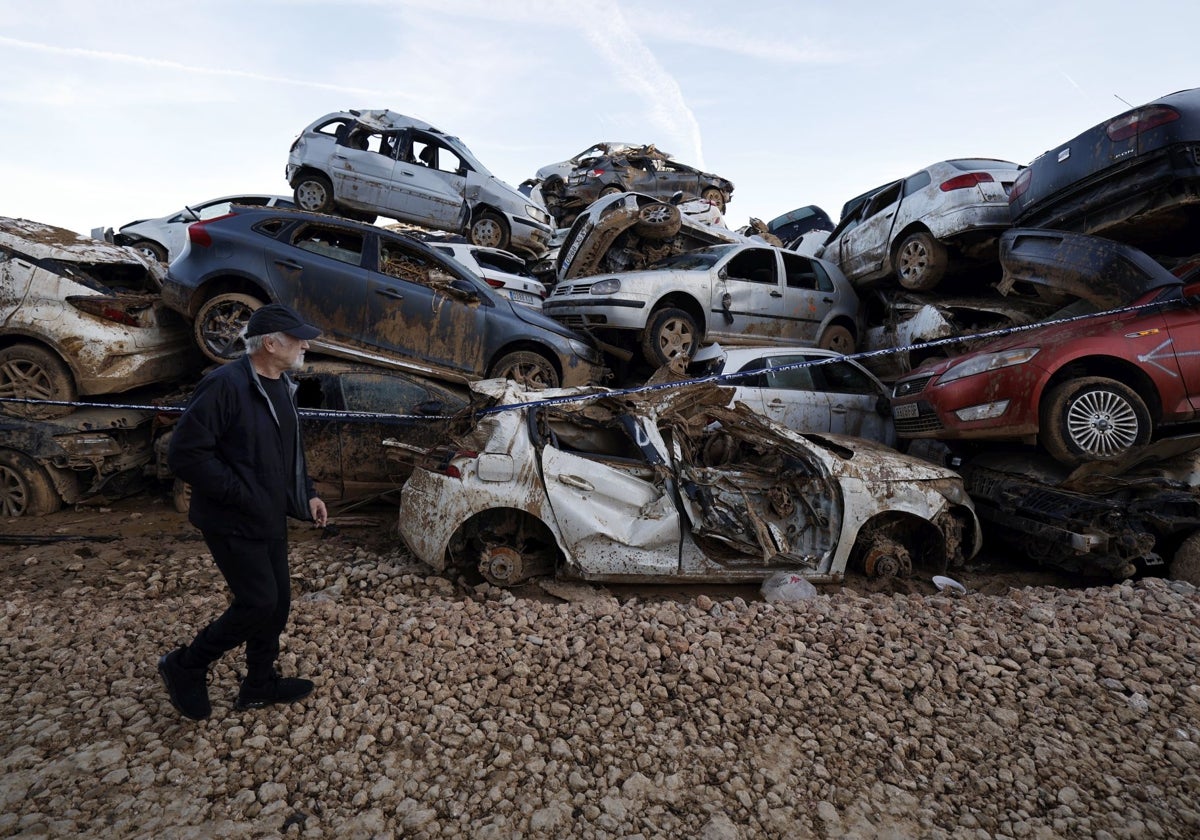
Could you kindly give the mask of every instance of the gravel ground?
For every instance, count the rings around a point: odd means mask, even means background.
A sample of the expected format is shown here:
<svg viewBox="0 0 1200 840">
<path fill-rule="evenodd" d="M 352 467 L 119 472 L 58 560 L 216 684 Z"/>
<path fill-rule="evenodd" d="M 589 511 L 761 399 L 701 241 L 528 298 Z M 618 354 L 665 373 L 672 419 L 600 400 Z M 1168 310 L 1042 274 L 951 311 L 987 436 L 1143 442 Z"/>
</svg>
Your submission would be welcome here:
<svg viewBox="0 0 1200 840">
<path fill-rule="evenodd" d="M 196 724 L 174 713 L 155 670 L 156 658 L 222 609 L 225 596 L 204 546 L 181 520 L 165 516 L 140 541 L 0 547 L 8 587 L 0 622 L 0 837 L 375 837 L 784 838 L 1195 838 L 1200 832 L 1200 598 L 1189 584 L 1154 579 L 1081 590 L 1042 586 L 944 596 L 925 586 L 895 593 L 827 587 L 813 601 L 772 606 L 749 591 L 684 590 L 660 597 L 584 585 L 555 584 L 512 592 L 439 578 L 382 539 L 296 537 L 292 556 L 297 596 L 281 662 L 284 674 L 311 677 L 318 691 L 300 705 L 235 712 L 239 655 L 226 656 L 212 674 L 213 718 Z"/>
</svg>

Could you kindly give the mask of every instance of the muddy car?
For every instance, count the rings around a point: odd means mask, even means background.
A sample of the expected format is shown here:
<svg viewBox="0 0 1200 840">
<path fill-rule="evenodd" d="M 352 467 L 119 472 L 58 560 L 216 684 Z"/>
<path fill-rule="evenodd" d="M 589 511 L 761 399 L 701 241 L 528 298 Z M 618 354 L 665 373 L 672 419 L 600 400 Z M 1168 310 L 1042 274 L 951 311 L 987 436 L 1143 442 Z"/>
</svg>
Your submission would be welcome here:
<svg viewBox="0 0 1200 840">
<path fill-rule="evenodd" d="M 598 581 L 753 581 L 785 569 L 817 581 L 839 581 L 852 566 L 874 576 L 903 575 L 918 567 L 944 571 L 972 556 L 981 545 L 978 521 L 958 475 L 858 439 L 794 433 L 748 411 L 725 408 L 731 395 L 723 388 L 677 388 L 641 395 L 524 405 L 533 396 L 498 380 L 474 385 L 476 391 L 512 408 L 487 413 L 428 464 L 415 470 L 403 489 L 400 533 L 415 556 L 440 571 L 461 567 L 475 569 L 494 585 L 511 586 L 537 575 L 558 575 Z"/>
<path fill-rule="evenodd" d="M 323 331 L 311 344 L 312 352 L 390 367 L 459 383 L 488 376 L 519 377 L 529 385 L 588 384 L 604 377 L 600 354 L 586 339 L 528 306 L 511 303 L 459 263 L 421 242 L 371 225 L 298 210 L 234 207 L 229 215 L 190 226 L 188 249 L 172 264 L 163 289 L 163 301 L 193 321 L 196 342 L 211 360 L 225 362 L 244 352 L 243 328 L 251 313 L 265 303 L 286 303 Z"/>
<path fill-rule="evenodd" d="M 845 213 L 817 255 L 838 265 L 852 283 L 860 287 L 878 284 L 891 277 L 907 290 L 935 289 L 947 274 L 965 268 L 995 261 L 998 236 L 1009 226 L 1008 192 L 1022 167 L 1012 162 L 985 158 L 944 160 L 848 202 L 849 213 Z"/>
<path fill-rule="evenodd" d="M 358 501 L 368 498 L 398 498 L 399 489 L 410 473 L 416 456 L 442 440 L 448 418 L 469 405 L 469 391 L 399 371 L 324 359 L 307 363 L 303 368 L 290 374 L 298 387 L 296 393 L 309 471 L 320 496 L 329 503 Z M 156 441 L 156 471 L 159 479 L 172 479 L 166 456 L 172 427 L 178 415 L 170 415 Z M 176 507 L 186 512 L 187 491 L 178 481 L 175 488 Z"/>
<path fill-rule="evenodd" d="M 599 198 L 622 192 L 636 192 L 666 200 L 676 193 L 709 201 L 724 214 L 734 189 L 732 182 L 715 174 L 704 172 L 675 160 L 671 156 L 649 145 L 622 151 L 586 161 L 570 173 L 559 194 L 554 193 L 546 182 L 542 184 L 542 194 L 549 207 L 558 208 L 555 214 L 560 224 L 566 224 L 579 212 Z"/>
<path fill-rule="evenodd" d="M 850 354 L 860 333 L 858 322 L 859 302 L 853 288 L 835 266 L 788 250 L 757 243 L 744 242 L 709 246 L 666 257 L 640 270 L 559 282 L 543 306 L 543 311 L 569 327 L 589 332 L 615 354 L 629 354 L 637 350 L 651 366 L 658 367 L 679 356 L 691 356 L 702 343 L 808 345 Z"/>
<path fill-rule="evenodd" d="M 37 420 L 0 416 L 0 517 L 39 516 L 55 512 L 65 504 L 84 502 L 102 503 L 121 498 L 143 488 L 154 454 L 152 436 L 153 412 L 122 409 L 85 408 L 51 420 Z"/>
<path fill-rule="evenodd" d="M 1145 444 L 1160 427 L 1195 420 L 1200 406 L 1200 283 L 1185 284 L 1139 250 L 1104 239 L 1054 231 L 1015 229 L 1005 234 L 1000 247 L 1009 280 L 1041 284 L 1052 294 L 1075 294 L 1079 298 L 1046 323 L 976 343 L 969 352 L 924 364 L 894 384 L 893 414 L 900 437 L 955 441 L 1017 441 L 1038 445 L 1063 464 L 1117 457 L 1132 447 Z"/>
<path fill-rule="evenodd" d="M 1089 578 L 1118 581 L 1138 574 L 1165 575 L 1200 586 L 1200 435 L 1166 439 L 1130 451 L 1122 458 L 1089 463 L 1072 470 L 1039 453 L 1000 451 L 980 453 L 959 468 L 983 525 L 989 545 L 1004 544 L 1037 564 L 1060 569 Z"/>
<path fill-rule="evenodd" d="M 474 245 L 517 251 L 535 258 L 545 253 L 553 232 L 549 212 L 492 174 L 458 138 L 447 134 L 427 123 L 387 110 L 354 110 L 324 115 L 304 129 L 291 146 L 286 172 L 297 206 L 307 211 L 341 214 L 369 222 L 383 216 L 440 230 L 464 233 Z"/>
<path fill-rule="evenodd" d="M 117 393 L 182 377 L 193 371 L 199 358 L 191 344 L 185 322 L 161 302 L 159 295 L 164 269 L 159 263 L 130 248 L 120 247 L 37 222 L 0 216 L 0 397 L 70 402 L 81 396 Z M 45 418 L 67 414 L 72 407 L 0 401 L 0 411 L 22 416 Z"/>
<path fill-rule="evenodd" d="M 430 245 L 436 250 L 456 260 L 479 276 L 502 296 L 510 300 L 540 309 L 547 294 L 546 286 L 532 274 L 523 260 L 511 253 L 497 249 L 480 247 L 464 243 L 444 243 L 431 241 Z"/>
</svg>

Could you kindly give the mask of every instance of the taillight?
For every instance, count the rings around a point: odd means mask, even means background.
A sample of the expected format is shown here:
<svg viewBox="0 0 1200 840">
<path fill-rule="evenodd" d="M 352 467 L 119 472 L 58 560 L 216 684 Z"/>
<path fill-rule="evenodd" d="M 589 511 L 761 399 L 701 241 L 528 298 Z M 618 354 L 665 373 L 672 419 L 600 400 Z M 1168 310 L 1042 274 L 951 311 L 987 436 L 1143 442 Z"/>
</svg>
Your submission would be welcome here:
<svg viewBox="0 0 1200 840">
<path fill-rule="evenodd" d="M 589 173 L 591 177 L 598 178 L 605 174 L 605 170 L 601 169 L 592 169 Z"/>
<path fill-rule="evenodd" d="M 210 219 L 199 221 L 191 224 L 187 229 L 189 241 L 194 245 L 202 247 L 210 247 L 212 244 L 211 236 L 205 228 L 209 225 L 234 215 L 233 212 Z"/>
<path fill-rule="evenodd" d="M 1116 142 L 1123 140 L 1140 133 L 1179 119 L 1180 115 L 1178 111 L 1168 106 L 1158 105 L 1140 109 L 1113 120 L 1106 128 L 1106 134 L 1111 141 Z"/>
<path fill-rule="evenodd" d="M 977 173 L 969 173 L 952 178 L 940 184 L 940 190 L 946 192 L 973 187 L 981 183 L 989 182 L 993 182 L 994 178 L 989 174 L 985 172 L 979 172 Z"/>
<path fill-rule="evenodd" d="M 1010 203 L 1014 201 L 1028 189 L 1032 179 L 1032 169 L 1025 169 L 1015 180 L 1009 192 L 1009 199 Z"/>
<path fill-rule="evenodd" d="M 135 327 L 145 326 L 135 313 L 129 311 L 121 306 L 119 302 L 108 298 L 92 296 L 69 296 L 65 299 L 70 304 L 81 311 L 101 318 L 128 326 Z M 145 309 L 144 305 L 138 307 Z"/>
<path fill-rule="evenodd" d="M 504 282 L 493 278 L 486 278 L 485 276 L 484 280 L 490 287 L 495 288 L 504 288 Z"/>
</svg>

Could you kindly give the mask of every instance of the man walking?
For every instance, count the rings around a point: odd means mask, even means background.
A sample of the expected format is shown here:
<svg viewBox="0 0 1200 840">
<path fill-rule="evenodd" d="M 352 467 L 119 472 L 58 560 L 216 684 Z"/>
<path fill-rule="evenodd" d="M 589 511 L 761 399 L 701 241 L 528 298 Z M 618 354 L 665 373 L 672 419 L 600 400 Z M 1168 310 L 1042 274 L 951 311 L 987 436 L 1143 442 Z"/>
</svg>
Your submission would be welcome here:
<svg viewBox="0 0 1200 840">
<path fill-rule="evenodd" d="M 237 710 L 293 702 L 309 695 L 315 686 L 310 680 L 281 677 L 274 667 L 290 608 L 290 574 L 288 562 L 287 516 L 325 526 L 328 513 L 307 472 L 294 393 L 296 388 L 287 371 L 301 368 L 309 340 L 321 334 L 293 310 L 277 303 L 256 309 L 246 327 L 246 355 L 209 373 L 199 384 L 171 437 L 167 461 L 174 474 L 191 485 L 189 520 L 200 529 L 233 598 L 225 612 L 201 630 L 191 644 L 162 655 L 157 665 L 174 707 L 187 718 L 201 720 L 212 714 L 207 689 L 207 668 L 229 650 L 245 643 L 247 671 L 235 703 Z"/>
</svg>

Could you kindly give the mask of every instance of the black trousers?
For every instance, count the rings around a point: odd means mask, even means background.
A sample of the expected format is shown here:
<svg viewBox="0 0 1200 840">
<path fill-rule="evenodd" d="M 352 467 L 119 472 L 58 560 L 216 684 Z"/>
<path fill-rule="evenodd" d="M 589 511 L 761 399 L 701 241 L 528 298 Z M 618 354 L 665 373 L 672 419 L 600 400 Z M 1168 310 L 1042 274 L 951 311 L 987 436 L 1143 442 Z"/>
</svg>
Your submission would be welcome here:
<svg viewBox="0 0 1200 840">
<path fill-rule="evenodd" d="M 286 625 L 290 610 L 290 576 L 287 539 L 248 539 L 235 536 L 205 533 L 204 538 L 232 594 L 232 602 L 223 614 L 199 632 L 184 655 L 184 664 L 190 667 L 208 666 L 226 652 L 244 643 L 246 647 L 247 681 L 262 682 L 272 675 L 275 661 L 279 653 L 279 637 Z"/>
</svg>

